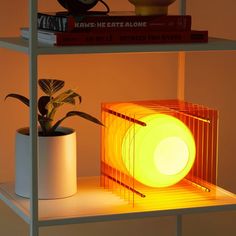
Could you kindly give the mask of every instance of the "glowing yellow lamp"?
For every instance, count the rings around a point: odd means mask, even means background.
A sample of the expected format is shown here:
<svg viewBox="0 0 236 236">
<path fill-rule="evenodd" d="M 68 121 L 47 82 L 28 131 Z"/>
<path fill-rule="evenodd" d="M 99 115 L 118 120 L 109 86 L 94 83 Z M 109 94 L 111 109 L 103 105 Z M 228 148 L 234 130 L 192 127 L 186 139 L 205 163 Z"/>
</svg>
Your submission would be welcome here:
<svg viewBox="0 0 236 236">
<path fill-rule="evenodd" d="M 184 178 L 192 168 L 195 158 L 196 150 L 194 138 L 188 127 L 180 120 L 170 115 L 160 113 L 150 114 L 139 119 L 148 125 L 142 126 L 134 124 L 127 130 L 123 138 L 122 145 L 122 157 L 123 163 L 130 174 L 134 176 L 134 178 L 145 185 L 152 187 L 166 187 L 175 184 Z M 133 134 L 135 131 L 135 139 Z"/>
</svg>

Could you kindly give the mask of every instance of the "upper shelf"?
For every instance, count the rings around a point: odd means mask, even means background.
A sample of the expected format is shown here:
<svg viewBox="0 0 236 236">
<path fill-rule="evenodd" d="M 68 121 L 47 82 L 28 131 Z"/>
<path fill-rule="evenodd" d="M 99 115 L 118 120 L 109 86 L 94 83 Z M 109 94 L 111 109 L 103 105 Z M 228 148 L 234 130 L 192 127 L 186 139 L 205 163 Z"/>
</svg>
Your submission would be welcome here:
<svg viewBox="0 0 236 236">
<path fill-rule="evenodd" d="M 193 51 L 215 51 L 224 50 L 228 51 L 232 50 L 236 50 L 236 41 L 224 39 L 216 38 L 209 38 L 209 43 L 202 43 L 180 44 L 159 44 L 137 45 L 110 45 L 88 46 L 53 46 L 40 43 L 37 49 L 37 55 L 58 54 L 72 54 L 105 53 L 125 53 L 142 52 L 140 53 L 147 52 L 175 52 L 184 51 L 188 52 Z M 6 48 L 21 52 L 28 53 L 29 51 L 28 45 L 28 41 L 24 39 L 17 37 L 11 38 L 0 38 L 0 47 Z"/>
</svg>

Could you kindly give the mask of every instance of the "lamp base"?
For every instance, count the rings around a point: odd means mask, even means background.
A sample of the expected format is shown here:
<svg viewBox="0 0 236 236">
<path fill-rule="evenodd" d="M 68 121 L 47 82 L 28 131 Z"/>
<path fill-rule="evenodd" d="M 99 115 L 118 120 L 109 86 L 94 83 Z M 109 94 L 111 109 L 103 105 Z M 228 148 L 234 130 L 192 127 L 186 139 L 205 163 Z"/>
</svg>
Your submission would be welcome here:
<svg viewBox="0 0 236 236">
<path fill-rule="evenodd" d="M 135 11 L 136 15 L 143 15 L 141 16 L 150 15 L 167 15 L 168 13 L 168 6 L 139 6 L 136 5 L 135 7 Z"/>
</svg>

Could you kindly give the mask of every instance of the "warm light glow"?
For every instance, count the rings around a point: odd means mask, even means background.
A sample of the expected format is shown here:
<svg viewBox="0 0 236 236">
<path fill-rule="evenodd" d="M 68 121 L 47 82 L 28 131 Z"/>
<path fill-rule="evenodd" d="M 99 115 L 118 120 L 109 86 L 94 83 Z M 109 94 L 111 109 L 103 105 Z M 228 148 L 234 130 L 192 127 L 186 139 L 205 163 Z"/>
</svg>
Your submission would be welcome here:
<svg viewBox="0 0 236 236">
<path fill-rule="evenodd" d="M 142 126 L 133 124 L 127 130 L 124 136 L 122 144 L 122 160 L 128 172 L 138 181 L 148 186 L 155 187 L 164 187 L 172 185 L 178 182 L 186 176 L 190 170 L 195 160 L 195 142 L 191 132 L 183 122 L 176 118 L 170 115 L 159 113 L 161 114 L 150 114 L 139 119 L 147 124 L 146 126 Z"/>
<path fill-rule="evenodd" d="M 188 148 L 185 142 L 183 142 L 180 138 L 176 137 L 169 137 L 167 138 L 162 140 L 156 148 L 155 152 L 154 153 L 154 159 L 156 167 L 159 171 L 161 173 L 167 175 L 173 175 L 177 174 L 183 170 L 186 166 L 188 162 L 189 158 L 189 153 Z"/>
<path fill-rule="evenodd" d="M 182 200 L 191 205 L 196 198 L 196 194 L 201 197 L 206 193 L 215 195 L 211 185 L 216 183 L 217 179 L 218 129 L 218 111 L 200 105 L 178 100 L 147 100 L 149 101 L 118 102 L 106 103 L 102 104 L 102 120 L 104 124 L 101 136 L 101 185 L 119 195 L 130 203 L 135 206 L 145 203 L 149 206 L 166 206 L 165 202 L 171 202 L 178 205 Z M 199 195 L 199 191 L 203 192 L 202 196 Z"/>
</svg>

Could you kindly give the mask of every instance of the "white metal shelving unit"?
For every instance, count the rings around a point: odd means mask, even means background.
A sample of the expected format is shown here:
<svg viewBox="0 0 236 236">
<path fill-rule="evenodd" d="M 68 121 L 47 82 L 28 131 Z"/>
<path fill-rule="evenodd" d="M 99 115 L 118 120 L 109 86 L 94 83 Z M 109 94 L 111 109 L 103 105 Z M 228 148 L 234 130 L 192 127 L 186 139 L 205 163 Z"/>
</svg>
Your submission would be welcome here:
<svg viewBox="0 0 236 236">
<path fill-rule="evenodd" d="M 56 54 L 123 53 L 177 52 L 179 56 L 178 89 L 178 98 L 183 99 L 184 95 L 185 71 L 185 52 L 203 51 L 236 50 L 236 41 L 228 40 L 224 39 L 210 38 L 209 43 L 199 44 L 180 44 L 158 45 L 126 45 L 104 46 L 85 46 L 57 47 L 40 44 L 37 41 L 37 0 L 29 0 L 30 17 L 29 21 L 30 25 L 30 40 L 28 41 L 18 38 L 0 38 L 0 47 L 25 53 L 29 56 L 30 79 L 29 83 L 30 95 L 30 124 L 31 134 L 32 178 L 32 192 L 30 200 L 18 197 L 14 192 L 14 184 L 10 183 L 0 183 L 0 199 L 30 225 L 30 236 L 39 236 L 39 227 L 54 225 L 117 220 L 158 216 L 175 215 L 177 220 L 176 223 L 176 235 L 181 236 L 182 214 L 226 210 L 236 210 L 236 196 L 218 187 L 215 187 L 215 196 L 212 195 L 208 201 L 204 200 L 204 195 L 202 201 L 188 203 L 179 201 L 178 205 L 172 206 L 167 202 L 163 202 L 161 206 L 154 208 L 149 206 L 145 207 L 138 206 L 133 208 L 119 198 L 111 193 L 99 188 L 99 179 L 98 177 L 79 180 L 80 191 L 75 196 L 65 199 L 49 201 L 46 200 L 38 201 L 38 190 L 37 181 L 38 175 L 37 171 L 38 167 L 37 162 L 38 157 L 37 134 L 37 63 L 39 55 Z M 185 14 L 186 0 L 180 0 L 179 9 L 180 14 Z M 87 201 L 92 196 L 96 196 L 96 200 L 100 203 L 95 205 L 90 204 L 95 201 Z"/>
</svg>

